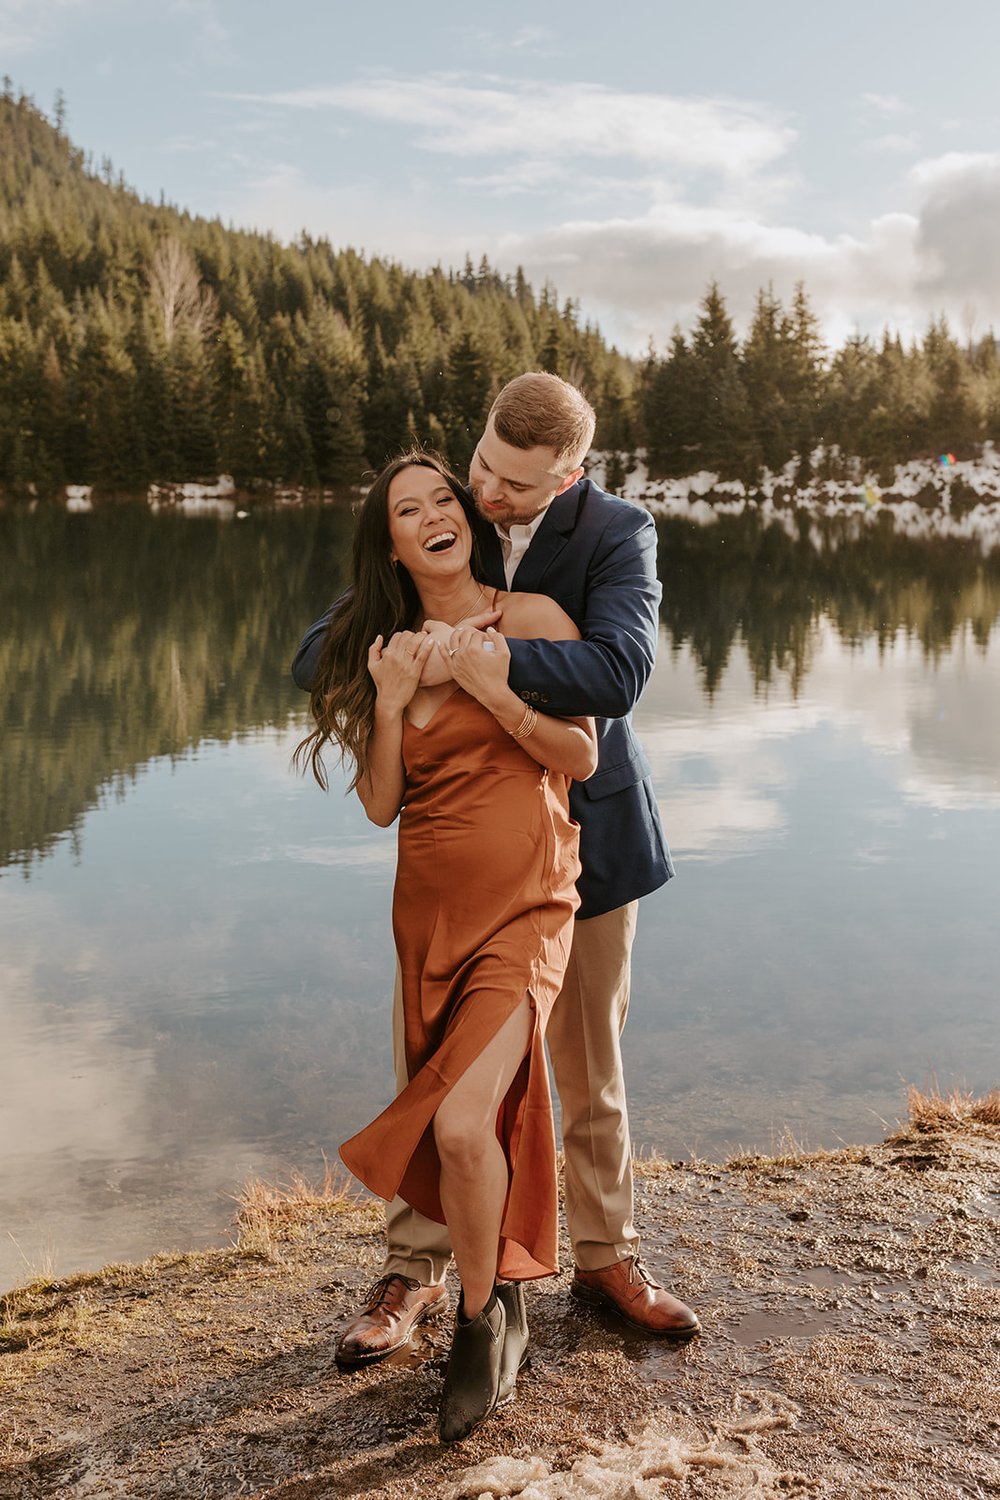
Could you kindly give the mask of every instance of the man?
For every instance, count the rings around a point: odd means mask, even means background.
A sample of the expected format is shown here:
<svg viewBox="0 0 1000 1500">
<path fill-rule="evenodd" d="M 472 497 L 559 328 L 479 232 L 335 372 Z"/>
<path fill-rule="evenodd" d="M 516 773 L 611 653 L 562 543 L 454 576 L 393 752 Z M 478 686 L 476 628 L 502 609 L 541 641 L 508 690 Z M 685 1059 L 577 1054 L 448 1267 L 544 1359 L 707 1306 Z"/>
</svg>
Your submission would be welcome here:
<svg viewBox="0 0 1000 1500">
<path fill-rule="evenodd" d="M 606 493 L 583 475 L 582 461 L 593 439 L 596 416 L 581 392 L 552 374 L 532 373 L 517 377 L 499 393 L 471 462 L 469 483 L 482 524 L 477 535 L 488 584 L 550 594 L 577 623 L 582 641 L 510 640 L 510 685 L 530 706 L 568 717 L 595 716 L 599 735 L 599 768 L 589 780 L 571 787 L 571 810 L 581 826 L 580 905 L 567 977 L 548 1024 L 547 1037 L 562 1114 L 565 1208 L 576 1268 L 571 1291 L 584 1301 L 600 1304 L 646 1332 L 681 1341 L 700 1331 L 696 1315 L 655 1281 L 639 1258 L 633 1215 L 632 1162 L 620 1048 L 629 997 L 630 958 L 639 898 L 661 886 L 673 873 L 643 752 L 629 718 L 654 666 L 660 589 L 655 569 L 656 531 L 647 511 Z M 372 1363 L 405 1344 L 414 1326 L 441 1313 L 448 1304 L 444 1281 L 451 1252 L 446 1230 L 397 1199 L 387 1209 L 388 1250 L 383 1275 L 339 1339 L 337 1363 L 349 1367 Z M 310 689 L 330 611 L 307 632 L 292 666 L 297 685 Z M 406 1084 L 398 984 L 394 1024 L 397 1087 Z M 472 620 L 480 628 L 497 617 Z"/>
</svg>

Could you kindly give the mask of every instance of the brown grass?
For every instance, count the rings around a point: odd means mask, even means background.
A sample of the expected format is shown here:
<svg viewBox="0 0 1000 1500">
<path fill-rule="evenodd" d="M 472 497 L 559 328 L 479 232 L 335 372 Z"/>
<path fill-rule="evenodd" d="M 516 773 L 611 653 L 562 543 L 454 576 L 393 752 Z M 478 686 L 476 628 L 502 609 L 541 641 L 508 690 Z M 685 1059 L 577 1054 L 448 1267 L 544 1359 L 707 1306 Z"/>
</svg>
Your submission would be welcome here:
<svg viewBox="0 0 1000 1500">
<path fill-rule="evenodd" d="M 279 1261 L 281 1243 L 299 1239 L 316 1220 L 340 1213 L 357 1203 L 362 1195 L 350 1177 L 326 1163 L 323 1180 L 319 1185 L 312 1184 L 297 1170 L 293 1170 L 287 1183 L 271 1183 L 259 1178 L 248 1179 L 238 1196 L 235 1223 L 237 1233 L 236 1248 L 241 1255 Z"/>
<path fill-rule="evenodd" d="M 915 1130 L 927 1132 L 967 1130 L 975 1125 L 1000 1126 L 1000 1089 L 994 1089 L 984 1095 L 976 1096 L 971 1092 L 955 1088 L 946 1094 L 940 1092 L 934 1080 L 926 1092 L 911 1084 L 907 1091 L 908 1122 Z"/>
<path fill-rule="evenodd" d="M 774 1152 L 768 1155 L 756 1151 L 746 1152 L 740 1149 L 726 1159 L 725 1166 L 731 1170 L 772 1170 L 786 1168 L 793 1168 L 863 1159 L 865 1152 L 864 1148 L 853 1146 L 812 1149 L 796 1138 L 792 1132 L 786 1128 L 778 1138 Z"/>
</svg>

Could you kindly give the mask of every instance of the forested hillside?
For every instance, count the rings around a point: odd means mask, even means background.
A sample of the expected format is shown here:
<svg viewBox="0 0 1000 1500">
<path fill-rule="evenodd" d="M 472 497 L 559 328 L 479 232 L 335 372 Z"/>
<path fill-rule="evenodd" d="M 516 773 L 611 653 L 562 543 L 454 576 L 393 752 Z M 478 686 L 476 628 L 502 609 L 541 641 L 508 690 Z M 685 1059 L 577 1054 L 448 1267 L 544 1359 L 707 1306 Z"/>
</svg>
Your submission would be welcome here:
<svg viewBox="0 0 1000 1500">
<path fill-rule="evenodd" d="M 178 480 L 229 472 L 241 483 L 264 480 L 313 485 L 357 480 L 363 470 L 413 438 L 439 446 L 458 466 L 466 462 L 495 388 L 527 367 L 555 368 L 586 386 L 602 415 L 601 442 L 619 449 L 633 441 L 626 424 L 631 367 L 567 306 L 559 308 L 550 289 L 536 296 L 520 274 L 506 279 L 488 265 L 421 274 L 304 236 L 292 247 L 140 199 L 106 164 L 96 173 L 63 131 L 7 86 L 0 103 L 0 486 L 51 491 L 68 480 L 127 492 L 157 480 Z"/>
<path fill-rule="evenodd" d="M 68 482 L 93 484 L 103 491 L 142 491 L 151 481 L 180 481 L 230 472 L 241 486 L 264 482 L 319 486 L 353 481 L 409 440 L 430 443 L 463 468 L 496 388 L 524 368 L 549 368 L 583 386 L 599 412 L 596 445 L 621 455 L 608 470 L 614 485 L 635 449 L 646 449 L 652 473 L 679 475 L 705 469 L 749 483 L 799 454 L 803 475 L 812 467 L 840 478 L 855 457 L 879 473 L 911 458 L 947 452 L 966 458 L 987 438 L 1000 439 L 1000 361 L 993 333 L 961 344 L 940 319 L 912 346 L 889 333 L 877 342 L 858 335 L 836 351 L 826 350 L 802 286 L 788 308 L 764 288 L 746 339 L 738 340 L 718 286 L 709 285 L 695 328 L 637 362 L 620 355 L 550 287 L 536 293 L 519 271 L 507 276 L 488 264 L 420 273 L 306 235 L 290 246 L 139 198 L 106 162 L 97 171 L 65 135 L 60 107 L 53 122 L 5 81 L 0 103 L 0 490 L 49 494 Z"/>
</svg>

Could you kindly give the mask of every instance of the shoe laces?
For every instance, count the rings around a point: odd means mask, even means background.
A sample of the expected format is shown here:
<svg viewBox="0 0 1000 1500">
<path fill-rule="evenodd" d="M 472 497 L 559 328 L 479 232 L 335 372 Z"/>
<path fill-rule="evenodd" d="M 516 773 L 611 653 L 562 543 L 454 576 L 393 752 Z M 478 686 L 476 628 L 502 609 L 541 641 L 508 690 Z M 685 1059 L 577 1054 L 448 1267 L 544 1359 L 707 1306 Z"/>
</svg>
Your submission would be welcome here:
<svg viewBox="0 0 1000 1500">
<path fill-rule="evenodd" d="M 366 1311 L 372 1312 L 385 1303 L 390 1293 L 391 1283 L 398 1281 L 402 1282 L 409 1291 L 417 1291 L 422 1284 L 417 1280 L 398 1273 L 390 1273 L 376 1280 L 365 1294 Z"/>
<path fill-rule="evenodd" d="M 637 1275 L 650 1286 L 656 1288 L 662 1288 L 662 1284 L 657 1281 L 650 1272 L 638 1254 L 631 1256 L 631 1267 L 629 1275 L 630 1284 L 635 1281 Z"/>
</svg>

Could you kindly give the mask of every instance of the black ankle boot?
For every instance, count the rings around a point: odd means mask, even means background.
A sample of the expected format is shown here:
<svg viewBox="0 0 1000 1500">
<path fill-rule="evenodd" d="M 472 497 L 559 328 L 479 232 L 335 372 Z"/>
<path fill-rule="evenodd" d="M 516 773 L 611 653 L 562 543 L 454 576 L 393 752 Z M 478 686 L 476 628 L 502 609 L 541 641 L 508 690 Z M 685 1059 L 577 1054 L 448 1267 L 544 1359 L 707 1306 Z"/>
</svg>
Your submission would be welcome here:
<svg viewBox="0 0 1000 1500">
<path fill-rule="evenodd" d="M 505 1312 L 495 1288 L 488 1302 L 475 1318 L 466 1321 L 463 1311 L 464 1301 L 460 1298 L 452 1346 L 447 1367 L 439 1412 L 439 1435 L 443 1443 L 457 1442 L 468 1436 L 494 1409 L 498 1398 L 501 1358 L 504 1350 Z"/>
<path fill-rule="evenodd" d="M 496 1287 L 496 1295 L 505 1312 L 505 1334 L 501 1358 L 499 1388 L 497 1404 L 502 1404 L 513 1398 L 518 1372 L 530 1361 L 527 1350 L 528 1334 L 523 1285 L 509 1282 Z"/>
</svg>

